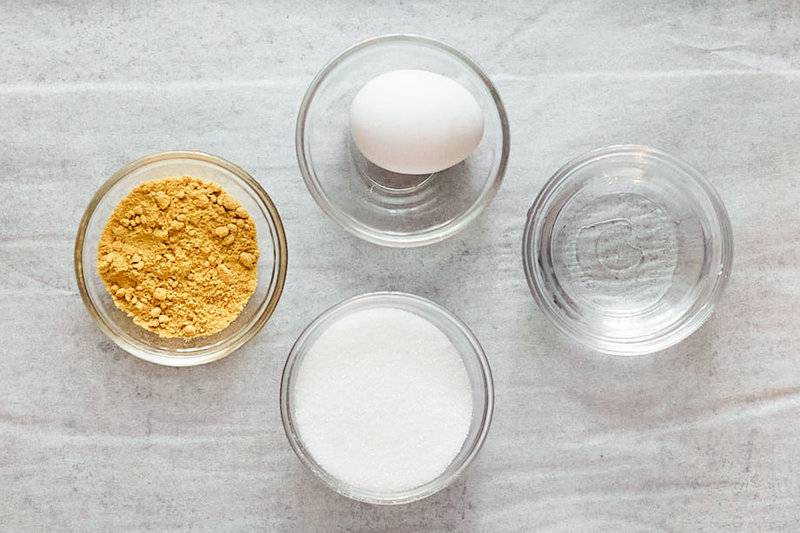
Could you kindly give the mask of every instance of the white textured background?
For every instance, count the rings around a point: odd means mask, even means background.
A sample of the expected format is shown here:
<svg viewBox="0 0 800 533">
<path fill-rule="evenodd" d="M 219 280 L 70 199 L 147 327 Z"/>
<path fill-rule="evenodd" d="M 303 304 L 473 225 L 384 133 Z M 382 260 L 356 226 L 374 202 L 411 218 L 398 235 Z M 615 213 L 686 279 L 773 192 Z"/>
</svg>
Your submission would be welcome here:
<svg viewBox="0 0 800 533">
<path fill-rule="evenodd" d="M 96 2 L 50 3 L 1 0 L 0 13 L 0 528 L 7 530 L 175 530 L 535 530 L 556 531 L 796 530 L 800 519 L 800 259 L 800 2 L 549 2 L 307 2 Z M 194 369 L 163 368 L 137 360 L 110 343 L 92 323 L 78 295 L 72 267 L 72 247 L 78 220 L 95 189 L 121 165 L 146 153 L 174 149 L 200 149 L 236 162 L 256 176 L 274 198 L 286 224 L 290 255 L 286 293 L 270 323 L 253 342 L 221 362 Z M 496 375 L 497 409 L 487 444 L 466 476 L 446 491 L 408 507 L 382 508 L 351 502 L 327 490 L 305 471 L 288 446 L 279 421 L 278 390 L 281 367 L 294 337 L 322 309 L 350 295 L 378 289 L 401 289 L 432 298 L 459 314 L 482 340 Z M 362 242 L 330 224 L 308 195 L 296 165 L 293 143 L 294 118 L 303 92 L 316 71 L 335 54 L 362 38 L 402 30 L 443 39 L 475 58 L 495 80 L 509 111 L 512 137 L 511 163 L 498 197 L 478 221 L 448 242 L 412 251 L 384 249 Z M 540 187 L 563 162 L 591 148 L 619 142 L 647 143 L 671 152 L 699 168 L 716 185 L 732 216 L 736 245 L 733 280 L 713 319 L 689 340 L 662 354 L 637 358 L 613 358 L 589 352 L 556 333 L 533 302 L 523 276 L 519 249 L 525 213 Z"/>
</svg>

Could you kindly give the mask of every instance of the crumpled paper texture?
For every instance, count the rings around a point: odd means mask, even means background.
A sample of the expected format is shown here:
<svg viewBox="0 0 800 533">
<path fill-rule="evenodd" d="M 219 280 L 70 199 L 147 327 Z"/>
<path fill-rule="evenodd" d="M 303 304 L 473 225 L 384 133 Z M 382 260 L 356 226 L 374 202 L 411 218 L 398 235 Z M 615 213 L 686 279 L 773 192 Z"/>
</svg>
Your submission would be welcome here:
<svg viewBox="0 0 800 533">
<path fill-rule="evenodd" d="M 0 199 L 0 337 L 3 343 L 0 377 L 0 528 L 7 530 L 138 530 L 413 531 L 576 531 L 792 530 L 800 518 L 800 245 L 800 40 L 800 5 L 796 2 L 378 2 L 203 2 L 116 4 L 25 2 L 0 1 Z M 105 338 L 86 313 L 73 278 L 72 249 L 79 218 L 96 188 L 123 164 L 149 152 L 194 148 L 223 156 L 252 172 L 273 197 L 285 221 L 290 257 L 285 295 L 268 326 L 249 344 L 223 361 L 192 369 L 161 368 L 127 355 Z M 349 501 L 324 488 L 293 456 L 282 431 L 278 406 L 279 373 L 291 345 L 304 326 L 324 308 L 354 294 L 386 288 L 414 292 L 444 304 L 472 327 L 491 360 L 497 393 L 495 419 L 485 447 L 463 479 L 422 503 L 382 509 Z M 330 57 L 362 38 L 389 32 L 413 32 L 443 39 L 476 59 L 496 82 L 510 115 L 512 144 L 508 174 L 494 203 L 467 230 L 443 243 L 417 250 L 388 250 L 357 240 L 333 224 L 316 206 L 301 181 L 293 146 L 294 120 L 304 89 Z M 688 340 L 661 354 L 636 358 L 609 357 L 588 351 L 559 334 L 536 307 L 523 277 L 520 253 L 524 216 L 542 184 L 563 163 L 587 150 L 614 143 L 647 143 L 677 155 L 702 171 L 720 192 L 732 219 L 736 247 L 732 281 L 712 320 Z"/>
</svg>

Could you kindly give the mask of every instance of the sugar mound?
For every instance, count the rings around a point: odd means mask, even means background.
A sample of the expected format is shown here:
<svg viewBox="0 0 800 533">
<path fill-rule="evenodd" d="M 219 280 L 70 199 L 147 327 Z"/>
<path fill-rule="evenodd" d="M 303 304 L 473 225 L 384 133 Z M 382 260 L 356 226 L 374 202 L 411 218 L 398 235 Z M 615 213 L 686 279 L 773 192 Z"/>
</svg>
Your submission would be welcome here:
<svg viewBox="0 0 800 533">
<path fill-rule="evenodd" d="M 434 479 L 443 472 L 459 452 L 468 434 L 472 415 L 472 402 L 470 384 L 465 366 L 456 348 L 442 331 L 428 320 L 408 311 L 386 307 L 357 311 L 332 323 L 319 337 L 300 363 L 293 387 L 294 415 L 299 436 L 315 460 L 333 476 L 359 489 L 380 492 L 393 492 L 411 489 Z"/>
</svg>

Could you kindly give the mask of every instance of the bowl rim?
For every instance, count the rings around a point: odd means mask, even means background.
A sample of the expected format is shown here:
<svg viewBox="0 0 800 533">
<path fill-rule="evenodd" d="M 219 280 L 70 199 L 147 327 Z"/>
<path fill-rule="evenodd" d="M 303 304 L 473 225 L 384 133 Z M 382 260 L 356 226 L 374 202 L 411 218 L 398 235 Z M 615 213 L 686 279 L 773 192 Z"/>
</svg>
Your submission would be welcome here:
<svg viewBox="0 0 800 533">
<path fill-rule="evenodd" d="M 567 162 L 552 175 L 537 196 L 528 212 L 522 242 L 522 256 L 525 275 L 531 294 L 539 307 L 557 328 L 569 337 L 591 348 L 608 355 L 627 356 L 643 355 L 664 350 L 684 340 L 696 331 L 708 320 L 721 297 L 732 273 L 734 246 L 733 234 L 729 216 L 719 193 L 707 178 L 686 162 L 660 149 L 638 144 L 615 144 L 591 150 Z M 718 227 L 720 235 L 720 260 L 718 265 L 710 267 L 711 272 L 718 269 L 706 301 L 693 313 L 686 313 L 672 324 L 652 334 L 625 341 L 611 340 L 579 327 L 557 310 L 557 305 L 547 296 L 539 262 L 536 258 L 538 247 L 542 245 L 540 235 L 548 204 L 555 192 L 580 168 L 609 156 L 626 154 L 667 163 L 697 183 L 711 204 L 714 214 L 713 221 Z"/>
<path fill-rule="evenodd" d="M 217 156 L 198 151 L 180 150 L 159 152 L 144 156 L 126 164 L 103 183 L 93 195 L 81 218 L 75 240 L 73 259 L 75 274 L 82 300 L 90 315 L 101 331 L 118 346 L 132 355 L 146 361 L 166 366 L 181 367 L 200 365 L 221 359 L 239 348 L 255 336 L 271 317 L 281 297 L 284 288 L 288 259 L 287 245 L 284 227 L 280 216 L 271 198 L 257 181 L 247 172 L 237 165 Z M 113 332 L 98 311 L 88 292 L 86 276 L 82 265 L 86 233 L 90 221 L 99 204 L 116 184 L 137 169 L 156 162 L 171 159 L 192 159 L 218 166 L 230 172 L 250 188 L 263 209 L 268 213 L 277 238 L 274 243 L 276 262 L 273 268 L 274 290 L 265 308 L 248 327 L 213 349 L 196 355 L 165 355 L 140 348 Z"/>
<path fill-rule="evenodd" d="M 279 396 L 281 419 L 285 434 L 291 448 L 304 465 L 320 480 L 331 489 L 344 497 L 367 503 L 381 505 L 400 505 L 417 501 L 432 495 L 446 487 L 459 477 L 475 458 L 485 442 L 493 417 L 495 398 L 493 377 L 487 356 L 477 338 L 465 323 L 446 308 L 426 298 L 412 294 L 398 291 L 376 291 L 353 296 L 329 307 L 313 319 L 303 330 L 291 348 L 282 371 Z M 484 408 L 480 416 L 480 429 L 470 444 L 469 451 L 454 470 L 445 476 L 446 471 L 427 483 L 395 495 L 383 496 L 354 488 L 341 482 L 319 465 L 305 448 L 295 427 L 291 413 L 289 393 L 291 374 L 298 360 L 308 350 L 306 343 L 311 335 L 332 316 L 342 310 L 370 300 L 391 305 L 392 301 L 419 304 L 439 314 L 455 326 L 471 346 L 470 353 L 478 360 L 484 393 Z"/>
<path fill-rule="evenodd" d="M 297 116 L 295 134 L 295 150 L 302 177 L 311 195 L 320 208 L 333 220 L 350 233 L 373 244 L 396 248 L 424 246 L 442 241 L 461 231 L 481 213 L 485 207 L 491 203 L 501 184 L 507 168 L 510 150 L 510 130 L 506 110 L 498 91 L 489 77 L 479 65 L 459 50 L 439 40 L 411 33 L 393 33 L 367 38 L 349 47 L 332 59 L 316 74 L 305 93 Z M 334 69 L 348 57 L 363 49 L 389 42 L 404 42 L 434 47 L 454 57 L 475 73 L 485 86 L 494 102 L 500 120 L 502 141 L 500 160 L 496 174 L 492 177 L 491 186 L 465 211 L 448 222 L 420 231 L 408 234 L 396 232 L 374 230 L 343 211 L 330 201 L 324 193 L 308 156 L 306 154 L 305 133 L 308 111 L 320 86 Z"/>
</svg>

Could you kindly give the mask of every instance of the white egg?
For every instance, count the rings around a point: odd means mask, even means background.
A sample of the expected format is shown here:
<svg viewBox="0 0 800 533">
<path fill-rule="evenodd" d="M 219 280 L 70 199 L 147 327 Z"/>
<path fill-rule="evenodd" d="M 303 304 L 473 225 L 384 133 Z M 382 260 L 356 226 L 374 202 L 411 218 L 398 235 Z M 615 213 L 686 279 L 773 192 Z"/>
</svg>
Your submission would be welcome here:
<svg viewBox="0 0 800 533">
<path fill-rule="evenodd" d="M 353 100 L 351 110 L 351 133 L 356 146 L 366 159 L 383 168 L 395 172 L 409 174 L 426 174 L 446 169 L 466 159 L 480 143 L 484 127 L 483 115 L 477 101 L 465 87 L 452 79 L 432 72 L 420 70 L 396 70 L 377 76 L 363 86 Z"/>
</svg>

